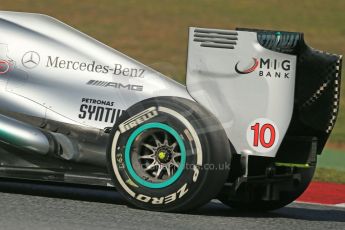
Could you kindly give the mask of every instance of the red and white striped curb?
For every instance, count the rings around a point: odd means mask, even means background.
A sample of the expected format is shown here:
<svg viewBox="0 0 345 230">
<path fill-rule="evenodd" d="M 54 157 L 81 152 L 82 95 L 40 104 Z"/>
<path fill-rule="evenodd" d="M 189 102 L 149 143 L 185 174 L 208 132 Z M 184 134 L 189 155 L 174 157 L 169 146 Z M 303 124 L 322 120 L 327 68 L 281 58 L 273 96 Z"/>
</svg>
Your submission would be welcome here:
<svg viewBox="0 0 345 230">
<path fill-rule="evenodd" d="M 307 190 L 297 199 L 297 202 L 302 203 L 316 204 L 329 206 L 344 207 L 345 209 L 345 184 L 340 184 L 324 182 L 312 182 L 309 186 Z"/>
</svg>

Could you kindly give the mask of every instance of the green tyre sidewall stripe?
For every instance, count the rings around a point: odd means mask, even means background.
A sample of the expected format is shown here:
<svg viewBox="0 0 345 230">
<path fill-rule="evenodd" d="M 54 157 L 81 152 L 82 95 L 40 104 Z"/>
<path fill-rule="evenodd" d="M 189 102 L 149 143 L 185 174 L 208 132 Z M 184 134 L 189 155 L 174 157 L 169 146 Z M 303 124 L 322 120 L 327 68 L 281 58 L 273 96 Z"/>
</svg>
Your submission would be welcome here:
<svg viewBox="0 0 345 230">
<path fill-rule="evenodd" d="M 138 183 L 143 186 L 153 189 L 157 189 L 164 188 L 174 183 L 181 175 L 185 167 L 186 161 L 186 149 L 183 141 L 179 134 L 171 127 L 162 123 L 154 122 L 152 123 L 148 123 L 141 126 L 134 131 L 130 136 L 126 144 L 125 151 L 125 164 L 128 171 L 132 178 Z M 163 182 L 159 183 L 152 183 L 145 180 L 138 176 L 132 166 L 131 161 L 131 147 L 136 137 L 140 134 L 146 130 L 155 128 L 161 129 L 170 133 L 176 140 L 180 148 L 181 152 L 181 160 L 179 168 L 173 176 L 167 180 Z"/>
</svg>

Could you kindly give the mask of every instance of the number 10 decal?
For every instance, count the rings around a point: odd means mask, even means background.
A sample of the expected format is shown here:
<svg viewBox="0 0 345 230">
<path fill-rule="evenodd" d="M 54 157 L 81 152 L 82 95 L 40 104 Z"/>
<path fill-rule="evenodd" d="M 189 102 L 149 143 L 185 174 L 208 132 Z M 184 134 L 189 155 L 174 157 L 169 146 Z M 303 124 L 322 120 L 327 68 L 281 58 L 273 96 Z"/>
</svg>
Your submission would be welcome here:
<svg viewBox="0 0 345 230">
<path fill-rule="evenodd" d="M 251 122 L 247 130 L 247 141 L 250 146 L 257 152 L 261 153 L 265 153 L 271 151 L 276 145 L 278 141 L 279 137 L 279 132 L 277 126 L 270 120 L 265 118 L 262 118 L 258 119 L 254 120 L 256 121 Z"/>
</svg>

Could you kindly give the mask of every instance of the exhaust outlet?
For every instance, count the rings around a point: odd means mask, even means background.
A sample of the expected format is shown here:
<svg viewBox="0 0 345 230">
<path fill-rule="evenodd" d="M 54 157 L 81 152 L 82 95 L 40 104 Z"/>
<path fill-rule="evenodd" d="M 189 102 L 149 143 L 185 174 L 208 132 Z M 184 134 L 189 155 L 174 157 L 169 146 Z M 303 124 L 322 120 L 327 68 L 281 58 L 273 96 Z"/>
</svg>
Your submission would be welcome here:
<svg viewBox="0 0 345 230">
<path fill-rule="evenodd" d="M 0 143 L 2 143 L 20 150 L 27 152 L 56 157 L 68 161 L 90 164 L 92 165 L 106 167 L 106 161 L 105 148 L 107 140 L 107 135 L 101 135 L 98 130 L 89 130 L 78 127 L 73 129 L 74 134 L 69 136 L 64 134 L 42 130 L 32 125 L 16 119 L 7 116 L 3 114 L 0 114 Z M 63 128 L 63 123 L 59 125 Z M 73 128 L 70 125 L 69 128 Z"/>
<path fill-rule="evenodd" d="M 25 151 L 33 152 L 44 155 L 48 154 L 52 149 L 56 149 L 51 145 L 54 145 L 49 139 L 47 135 L 40 130 L 30 125 L 3 115 L 0 115 L 0 142 Z"/>
</svg>

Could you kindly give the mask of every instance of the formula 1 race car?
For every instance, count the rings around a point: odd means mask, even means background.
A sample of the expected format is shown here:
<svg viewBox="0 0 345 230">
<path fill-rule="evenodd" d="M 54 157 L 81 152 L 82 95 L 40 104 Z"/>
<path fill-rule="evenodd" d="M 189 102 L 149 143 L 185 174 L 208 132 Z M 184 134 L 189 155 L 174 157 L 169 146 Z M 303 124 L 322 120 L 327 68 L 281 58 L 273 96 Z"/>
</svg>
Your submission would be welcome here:
<svg viewBox="0 0 345 230">
<path fill-rule="evenodd" d="M 341 68 L 341 56 L 335 55 L 312 49 L 305 44 L 302 33 L 251 29 L 222 30 L 190 27 L 189 36 L 186 87 L 53 18 L 38 14 L 7 12 L 0 12 L 0 177 L 115 187 L 130 204 L 140 208 L 158 211 L 184 211 L 194 209 L 215 198 L 234 208 L 254 211 L 278 209 L 295 200 L 306 188 L 311 180 L 316 166 L 317 157 L 322 151 L 335 123 L 339 107 Z"/>
</svg>

